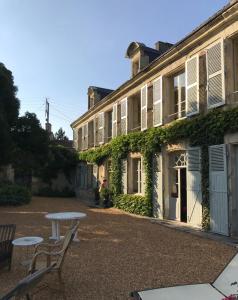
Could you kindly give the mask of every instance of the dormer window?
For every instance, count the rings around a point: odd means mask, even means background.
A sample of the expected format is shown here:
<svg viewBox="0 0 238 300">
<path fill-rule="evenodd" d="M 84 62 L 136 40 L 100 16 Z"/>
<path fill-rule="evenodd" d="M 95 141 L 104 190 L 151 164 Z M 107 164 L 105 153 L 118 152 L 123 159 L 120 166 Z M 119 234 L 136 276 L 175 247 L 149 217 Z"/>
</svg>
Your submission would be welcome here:
<svg viewBox="0 0 238 300">
<path fill-rule="evenodd" d="M 132 77 L 133 77 L 140 71 L 140 67 L 139 60 L 135 60 L 137 61 L 132 62 Z"/>
<path fill-rule="evenodd" d="M 165 52 L 166 51 L 173 45 L 169 43 L 164 43 L 160 41 L 156 43 L 156 49 L 151 48 L 146 46 L 145 44 L 137 42 L 132 42 L 129 46 L 126 53 L 126 58 L 130 58 L 131 59 L 132 67 L 132 78 L 150 63 Z"/>
</svg>

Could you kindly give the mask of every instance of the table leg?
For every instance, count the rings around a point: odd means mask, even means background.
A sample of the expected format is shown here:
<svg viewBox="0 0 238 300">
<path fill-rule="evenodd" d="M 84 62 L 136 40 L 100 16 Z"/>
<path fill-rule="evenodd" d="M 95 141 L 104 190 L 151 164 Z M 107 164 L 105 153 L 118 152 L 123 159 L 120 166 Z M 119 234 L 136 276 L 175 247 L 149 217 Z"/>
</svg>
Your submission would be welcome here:
<svg viewBox="0 0 238 300">
<path fill-rule="evenodd" d="M 49 238 L 52 239 L 57 240 L 57 221 L 53 220 L 52 221 L 52 236 Z"/>
<path fill-rule="evenodd" d="M 59 240 L 63 238 L 63 236 L 60 236 L 60 222 L 57 220 L 52 220 L 52 237 L 51 235 L 50 239 L 59 241 Z"/>
<path fill-rule="evenodd" d="M 56 239 L 59 241 L 61 237 L 60 236 L 60 226 L 59 221 L 55 221 L 56 223 Z"/>
</svg>

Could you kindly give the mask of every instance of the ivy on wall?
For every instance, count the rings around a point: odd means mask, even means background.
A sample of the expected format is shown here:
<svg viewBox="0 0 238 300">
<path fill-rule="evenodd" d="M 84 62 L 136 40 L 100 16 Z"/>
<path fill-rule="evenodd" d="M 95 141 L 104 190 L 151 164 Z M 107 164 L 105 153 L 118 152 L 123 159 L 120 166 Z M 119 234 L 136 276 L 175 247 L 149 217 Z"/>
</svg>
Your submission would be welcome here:
<svg viewBox="0 0 238 300">
<path fill-rule="evenodd" d="M 238 132 L 238 108 L 224 110 L 220 108 L 216 108 L 205 115 L 200 114 L 195 117 L 181 120 L 177 120 L 165 126 L 155 128 L 151 128 L 142 132 L 136 132 L 114 138 L 110 143 L 94 149 L 90 149 L 79 153 L 79 159 L 100 165 L 106 159 L 111 157 L 112 161 L 112 185 L 114 195 L 120 195 L 122 183 L 121 180 L 122 176 L 121 169 L 121 159 L 126 157 L 129 152 L 138 152 L 142 153 L 145 172 L 145 198 L 147 202 L 150 213 L 152 216 L 153 171 L 152 158 L 154 153 L 159 152 L 162 145 L 172 144 L 185 139 L 189 140 L 190 146 L 200 146 L 202 151 L 201 158 L 202 187 L 203 203 L 203 218 L 202 222 L 203 228 L 209 229 L 209 194 L 208 190 L 209 186 L 209 165 L 208 146 L 223 143 L 225 133 Z"/>
</svg>

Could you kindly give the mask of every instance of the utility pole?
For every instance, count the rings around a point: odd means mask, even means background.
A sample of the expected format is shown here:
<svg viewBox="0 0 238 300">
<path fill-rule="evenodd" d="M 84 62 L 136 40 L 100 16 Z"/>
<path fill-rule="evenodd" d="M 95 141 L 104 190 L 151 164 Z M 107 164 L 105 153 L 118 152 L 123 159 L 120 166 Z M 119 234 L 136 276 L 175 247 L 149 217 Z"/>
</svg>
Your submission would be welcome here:
<svg viewBox="0 0 238 300">
<path fill-rule="evenodd" d="M 46 98 L 45 105 L 45 111 L 46 123 L 49 123 L 49 103 L 48 98 Z"/>
<path fill-rule="evenodd" d="M 45 123 L 46 121 L 45 126 L 46 131 L 49 133 L 50 139 L 53 136 L 51 130 L 51 124 L 49 122 L 49 102 L 47 97 L 45 100 Z"/>
</svg>

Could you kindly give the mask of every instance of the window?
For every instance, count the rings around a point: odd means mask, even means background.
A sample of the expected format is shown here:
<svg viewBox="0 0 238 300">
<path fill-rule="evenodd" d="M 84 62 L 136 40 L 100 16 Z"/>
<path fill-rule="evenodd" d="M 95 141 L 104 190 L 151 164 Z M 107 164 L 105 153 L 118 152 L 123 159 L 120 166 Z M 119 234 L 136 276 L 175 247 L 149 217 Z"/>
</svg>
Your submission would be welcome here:
<svg viewBox="0 0 238 300">
<path fill-rule="evenodd" d="M 176 198 L 178 198 L 178 189 L 179 185 L 178 178 L 178 174 L 179 170 L 177 169 L 171 169 L 171 197 Z"/>
<path fill-rule="evenodd" d="M 108 134 L 107 139 L 109 142 L 112 138 L 112 111 L 109 111 L 107 114 L 107 119 L 108 117 L 107 122 L 108 120 L 107 129 L 107 136 Z"/>
<path fill-rule="evenodd" d="M 94 97 L 92 96 L 91 95 L 89 100 L 90 102 L 90 107 L 91 109 L 94 105 Z"/>
<path fill-rule="evenodd" d="M 173 82 L 172 100 L 172 116 L 173 114 L 175 119 L 180 118 L 182 118 L 186 116 L 186 106 L 185 87 L 185 72 L 183 71 L 184 72 L 177 75 L 172 78 Z"/>
<path fill-rule="evenodd" d="M 139 66 L 140 68 L 139 63 L 139 59 L 137 60 L 132 62 L 132 76 L 135 76 L 139 71 Z"/>
<path fill-rule="evenodd" d="M 141 193 L 141 178 L 142 174 L 141 169 L 141 159 L 139 158 L 133 158 L 132 161 L 132 173 L 133 189 L 133 193 Z"/>
</svg>

